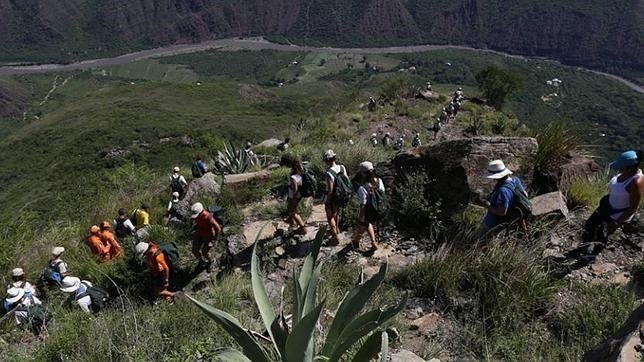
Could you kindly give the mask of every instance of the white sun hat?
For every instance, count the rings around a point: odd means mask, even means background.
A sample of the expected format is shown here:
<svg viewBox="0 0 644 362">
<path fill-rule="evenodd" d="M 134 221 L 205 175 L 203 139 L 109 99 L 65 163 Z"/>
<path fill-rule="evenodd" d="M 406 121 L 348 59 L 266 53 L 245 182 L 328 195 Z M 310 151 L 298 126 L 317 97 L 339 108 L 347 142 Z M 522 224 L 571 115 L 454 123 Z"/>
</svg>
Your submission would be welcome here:
<svg viewBox="0 0 644 362">
<path fill-rule="evenodd" d="M 198 202 L 191 206 L 191 218 L 194 219 L 198 217 L 200 213 L 204 210 L 204 207 L 202 203 Z"/>
<path fill-rule="evenodd" d="M 176 191 L 172 193 L 172 195 L 173 197 L 178 199 L 180 195 L 178 191 L 177 193 Z"/>
<path fill-rule="evenodd" d="M 12 287 L 7 290 L 7 295 L 5 299 L 7 302 L 12 304 L 17 302 L 23 298 L 24 294 L 24 290 L 25 289 L 21 288 Z"/>
<path fill-rule="evenodd" d="M 374 167 L 372 163 L 373 162 L 365 161 L 361 163 L 360 162 L 359 168 L 361 172 L 368 172 L 373 170 L 374 168 Z"/>
<path fill-rule="evenodd" d="M 76 292 L 74 291 L 78 290 L 81 284 L 81 280 L 77 277 L 68 276 L 64 278 L 63 278 L 61 282 L 61 286 L 60 289 L 62 292 L 69 293 Z"/>
<path fill-rule="evenodd" d="M 487 179 L 500 179 L 506 176 L 513 174 L 514 173 L 507 168 L 502 160 L 494 160 L 489 163 L 487 171 Z"/>
<path fill-rule="evenodd" d="M 332 150 L 330 149 L 326 151 L 323 156 L 323 160 L 325 161 L 333 159 L 335 156 L 336 158 L 336 153 Z"/>
<path fill-rule="evenodd" d="M 25 274 L 22 268 L 14 268 L 12 271 L 12 276 L 14 277 L 23 276 Z"/>
<path fill-rule="evenodd" d="M 176 166 L 173 168 L 173 172 L 177 173 L 180 172 L 180 168 L 177 166 Z"/>
<path fill-rule="evenodd" d="M 139 242 L 135 247 L 135 251 L 137 255 L 137 256 L 142 257 L 148 249 L 149 248 L 149 244 L 144 242 Z"/>
<path fill-rule="evenodd" d="M 66 248 L 57 246 L 52 248 L 52 255 L 55 256 L 59 256 L 66 250 L 64 249 Z"/>
</svg>

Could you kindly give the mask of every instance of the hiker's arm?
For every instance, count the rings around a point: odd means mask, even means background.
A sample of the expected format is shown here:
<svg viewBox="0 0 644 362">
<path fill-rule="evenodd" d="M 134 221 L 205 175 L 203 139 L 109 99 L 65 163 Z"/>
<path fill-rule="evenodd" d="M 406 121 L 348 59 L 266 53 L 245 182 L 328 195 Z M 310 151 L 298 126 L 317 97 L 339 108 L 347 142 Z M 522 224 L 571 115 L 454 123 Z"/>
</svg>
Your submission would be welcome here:
<svg viewBox="0 0 644 362">
<path fill-rule="evenodd" d="M 213 236 L 217 236 L 221 231 L 221 227 L 218 223 L 214 217 L 211 217 L 211 232 Z"/>
<path fill-rule="evenodd" d="M 633 181 L 629 187 L 630 203 L 630 207 L 622 213 L 621 217 L 615 221 L 616 226 L 620 226 L 632 216 L 636 213 L 638 209 L 642 199 L 642 195 L 644 192 L 644 177 L 640 177 Z"/>
<path fill-rule="evenodd" d="M 292 191 L 293 191 L 293 195 L 296 195 L 298 191 L 298 186 L 296 181 L 291 177 L 289 178 Z"/>
<path fill-rule="evenodd" d="M 332 195 L 332 194 L 334 190 L 334 183 L 331 179 L 327 173 L 326 178 L 326 182 L 327 188 L 326 186 L 327 194 L 328 195 Z"/>
</svg>

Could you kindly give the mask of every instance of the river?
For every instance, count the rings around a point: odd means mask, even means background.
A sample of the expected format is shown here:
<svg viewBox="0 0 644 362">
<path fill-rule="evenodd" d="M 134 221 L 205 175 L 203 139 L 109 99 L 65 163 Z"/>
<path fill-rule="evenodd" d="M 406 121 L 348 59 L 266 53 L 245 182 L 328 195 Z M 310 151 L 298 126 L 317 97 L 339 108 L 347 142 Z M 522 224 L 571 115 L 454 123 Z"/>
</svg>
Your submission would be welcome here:
<svg viewBox="0 0 644 362">
<path fill-rule="evenodd" d="M 446 49 L 457 49 L 491 53 L 508 57 L 520 59 L 528 58 L 518 55 L 514 55 L 492 50 L 472 48 L 467 46 L 445 45 L 421 45 L 374 48 L 344 48 L 299 46 L 273 43 L 257 38 L 251 39 L 230 38 L 206 41 L 192 44 L 179 44 L 125 54 L 116 57 L 88 60 L 76 63 L 62 65 L 58 64 L 27 65 L 21 66 L 0 66 L 0 76 L 20 75 L 95 69 L 129 63 L 144 59 L 162 57 L 214 49 L 225 51 L 246 50 L 273 50 L 277 51 L 329 53 L 335 54 L 340 53 L 369 54 L 389 54 L 412 53 Z M 624 78 L 611 74 L 583 68 L 579 68 L 617 81 L 638 92 L 644 94 L 644 88 Z"/>
</svg>

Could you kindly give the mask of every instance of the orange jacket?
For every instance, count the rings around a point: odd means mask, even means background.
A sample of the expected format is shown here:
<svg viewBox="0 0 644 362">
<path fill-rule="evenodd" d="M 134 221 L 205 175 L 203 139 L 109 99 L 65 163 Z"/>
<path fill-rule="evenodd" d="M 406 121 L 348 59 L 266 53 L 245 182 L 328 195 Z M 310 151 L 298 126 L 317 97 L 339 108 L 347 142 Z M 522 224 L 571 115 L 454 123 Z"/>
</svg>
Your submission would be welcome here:
<svg viewBox="0 0 644 362">
<path fill-rule="evenodd" d="M 156 244 L 150 243 L 149 249 L 146 254 L 146 261 L 154 277 L 158 277 L 162 276 L 168 279 L 170 274 L 170 269 L 167 262 L 164 254 L 158 248 Z"/>
<path fill-rule="evenodd" d="M 109 245 L 111 248 L 110 253 L 111 251 L 112 256 L 117 256 L 117 257 L 122 255 L 122 249 L 119 243 L 112 232 L 108 230 L 103 230 L 100 235 L 100 238 L 104 245 Z"/>
<path fill-rule="evenodd" d="M 109 244 L 105 244 L 101 239 L 99 235 L 93 234 L 88 237 L 87 241 L 90 248 L 94 254 L 100 257 L 101 261 L 105 261 L 110 260 L 111 256 L 110 251 L 111 248 Z"/>
</svg>

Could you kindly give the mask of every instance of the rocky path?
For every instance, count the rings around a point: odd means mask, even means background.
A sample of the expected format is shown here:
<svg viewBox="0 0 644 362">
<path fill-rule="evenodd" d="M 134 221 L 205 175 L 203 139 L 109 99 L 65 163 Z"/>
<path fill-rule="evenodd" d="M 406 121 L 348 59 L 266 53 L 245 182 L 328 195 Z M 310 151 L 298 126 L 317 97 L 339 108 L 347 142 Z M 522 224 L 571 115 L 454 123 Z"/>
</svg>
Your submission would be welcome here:
<svg viewBox="0 0 644 362">
<path fill-rule="evenodd" d="M 220 39 L 191 44 L 178 44 L 130 53 L 115 57 L 89 60 L 65 65 L 55 64 L 26 65 L 22 66 L 0 66 L 0 76 L 17 75 L 84 70 L 123 64 L 145 59 L 197 52 L 213 49 L 230 51 L 241 50 L 268 50 L 298 52 L 307 52 L 340 54 L 344 53 L 361 54 L 390 54 L 413 53 L 447 49 L 458 49 L 489 53 L 517 59 L 528 59 L 528 57 L 486 49 L 479 49 L 470 47 L 454 45 L 422 45 L 376 48 L 345 48 L 301 46 L 271 43 L 261 38 L 242 39 L 238 38 L 230 38 L 226 39 Z M 582 68 L 578 68 L 618 81 L 635 91 L 644 94 L 644 88 L 624 78 L 615 75 Z"/>
</svg>

